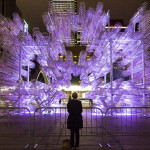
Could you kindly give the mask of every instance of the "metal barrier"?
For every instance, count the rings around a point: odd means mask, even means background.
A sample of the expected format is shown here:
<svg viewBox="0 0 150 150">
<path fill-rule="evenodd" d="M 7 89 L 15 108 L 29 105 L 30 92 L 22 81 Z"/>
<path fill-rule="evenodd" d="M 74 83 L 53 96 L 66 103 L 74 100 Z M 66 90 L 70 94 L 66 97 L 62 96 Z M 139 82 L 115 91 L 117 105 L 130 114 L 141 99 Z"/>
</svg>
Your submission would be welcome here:
<svg viewBox="0 0 150 150">
<path fill-rule="evenodd" d="M 21 148 L 19 149 L 28 148 L 31 143 L 30 144 L 31 136 L 31 117 L 30 112 L 27 108 L 21 107 L 9 107 L 7 108 L 0 108 L 0 149 L 4 150 L 5 149 L 16 149 Z"/>
<path fill-rule="evenodd" d="M 0 149 L 16 149 L 28 148 L 31 143 L 31 137 L 33 143 L 32 143 L 35 149 L 39 145 L 54 145 L 60 144 L 61 138 L 69 138 L 70 132 L 67 128 L 67 123 L 68 113 L 66 107 L 45 107 L 37 108 L 34 113 L 33 120 L 33 132 L 31 136 L 31 116 L 30 112 L 27 108 L 21 107 L 20 108 L 14 107 L 9 108 L 0 108 Z M 109 148 L 114 146 L 117 150 L 118 145 L 122 150 L 125 145 L 132 145 L 132 149 L 136 149 L 135 145 L 138 143 L 138 147 L 141 142 L 141 148 L 144 145 L 150 147 L 150 112 L 150 107 L 112 107 L 107 109 L 104 117 L 101 109 L 94 107 L 87 107 L 83 109 L 82 115 L 83 117 L 83 127 L 80 131 L 81 138 L 90 137 L 96 137 L 97 141 L 97 144 L 101 142 L 100 146 L 105 148 Z M 82 145 L 90 143 L 85 141 Z"/>
<path fill-rule="evenodd" d="M 33 140 L 34 148 L 36 148 L 38 144 L 39 145 L 54 144 L 58 144 L 60 140 L 60 137 L 65 136 L 69 136 L 70 134 L 70 130 L 67 129 L 67 121 L 68 115 L 67 108 L 65 107 L 40 107 L 42 108 L 37 108 L 35 111 L 33 119 Z M 98 108 L 94 107 L 86 107 L 88 108 L 83 108 L 82 117 L 83 115 L 83 129 L 80 130 L 80 135 L 83 136 L 94 136 L 98 137 L 101 142 L 103 141 L 103 115 L 102 111 Z"/>
<path fill-rule="evenodd" d="M 108 108 L 105 114 L 105 120 L 104 124 L 105 132 L 105 141 L 108 147 L 111 147 L 110 143 L 114 146 L 118 145 L 121 149 L 123 149 L 123 145 L 128 145 L 128 149 L 131 144 L 132 146 L 131 150 L 132 149 L 136 149 L 136 145 L 141 146 L 145 145 L 150 146 L 149 139 L 150 141 L 150 107 L 110 107 L 112 108 Z M 145 137 L 147 137 L 147 141 L 146 142 Z M 128 139 L 127 137 L 128 135 Z"/>
</svg>

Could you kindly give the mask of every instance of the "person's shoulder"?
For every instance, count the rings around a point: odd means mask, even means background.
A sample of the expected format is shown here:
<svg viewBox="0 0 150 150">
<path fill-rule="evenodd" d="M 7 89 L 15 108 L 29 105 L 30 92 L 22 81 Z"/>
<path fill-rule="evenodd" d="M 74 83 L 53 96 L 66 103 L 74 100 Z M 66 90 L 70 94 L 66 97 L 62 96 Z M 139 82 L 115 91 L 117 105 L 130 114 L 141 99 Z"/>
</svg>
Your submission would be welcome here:
<svg viewBox="0 0 150 150">
<path fill-rule="evenodd" d="M 74 103 L 73 102 L 73 100 L 71 100 L 67 103 L 70 104 Z"/>
<path fill-rule="evenodd" d="M 76 101 L 79 103 L 81 103 L 81 101 L 79 100 Z"/>
<path fill-rule="evenodd" d="M 68 101 L 67 105 L 69 105 L 71 102 L 72 101 Z"/>
</svg>

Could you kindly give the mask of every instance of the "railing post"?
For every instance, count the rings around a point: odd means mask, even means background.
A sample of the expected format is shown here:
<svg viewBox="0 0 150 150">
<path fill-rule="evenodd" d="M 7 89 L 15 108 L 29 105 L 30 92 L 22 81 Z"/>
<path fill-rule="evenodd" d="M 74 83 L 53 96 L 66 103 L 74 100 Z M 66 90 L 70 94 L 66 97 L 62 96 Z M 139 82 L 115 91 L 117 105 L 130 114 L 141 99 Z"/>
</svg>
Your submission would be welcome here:
<svg viewBox="0 0 150 150">
<path fill-rule="evenodd" d="M 111 67 L 110 76 L 110 82 L 111 96 L 111 106 L 113 106 L 113 88 L 112 90 L 113 86 L 113 69 L 112 56 L 112 44 L 113 40 L 111 39 L 109 40 L 110 44 L 110 69 Z"/>
<path fill-rule="evenodd" d="M 131 65 L 131 78 L 133 84 L 134 81 L 134 64 L 132 60 Z"/>
<path fill-rule="evenodd" d="M 145 96 L 145 55 L 144 44 L 143 40 L 141 40 L 142 48 L 142 59 L 143 73 L 143 105 L 145 106 L 146 105 Z"/>
</svg>

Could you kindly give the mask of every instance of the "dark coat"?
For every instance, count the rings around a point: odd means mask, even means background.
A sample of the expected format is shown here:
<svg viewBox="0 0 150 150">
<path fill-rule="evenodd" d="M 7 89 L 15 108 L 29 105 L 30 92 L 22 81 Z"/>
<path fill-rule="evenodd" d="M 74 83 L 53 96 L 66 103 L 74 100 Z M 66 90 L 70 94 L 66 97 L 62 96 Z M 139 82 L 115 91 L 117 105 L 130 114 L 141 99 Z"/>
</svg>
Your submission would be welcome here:
<svg viewBox="0 0 150 150">
<path fill-rule="evenodd" d="M 67 105 L 67 110 L 69 114 L 67 121 L 67 128 L 70 129 L 79 129 L 83 128 L 83 124 L 82 113 L 81 115 L 82 111 L 82 106 L 81 101 L 77 100 L 70 100 Z"/>
</svg>

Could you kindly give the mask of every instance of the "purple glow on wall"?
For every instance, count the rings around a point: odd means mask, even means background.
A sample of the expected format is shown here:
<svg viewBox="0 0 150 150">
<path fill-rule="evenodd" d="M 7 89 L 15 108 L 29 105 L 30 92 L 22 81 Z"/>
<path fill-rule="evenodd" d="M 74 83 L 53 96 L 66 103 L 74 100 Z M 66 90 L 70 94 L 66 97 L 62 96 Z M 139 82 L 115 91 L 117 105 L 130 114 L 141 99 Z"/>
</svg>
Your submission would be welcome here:
<svg viewBox="0 0 150 150">
<path fill-rule="evenodd" d="M 71 86 L 71 74 L 77 77 L 80 73 L 81 86 L 92 85 L 92 92 L 87 93 L 87 97 L 93 99 L 93 101 L 103 108 L 106 108 L 110 106 L 139 106 L 148 105 L 148 100 L 146 96 L 149 94 L 150 72 L 150 64 L 149 53 L 148 51 L 150 47 L 150 27 L 149 23 L 150 11 L 146 9 L 144 4 L 133 17 L 124 32 L 120 32 L 120 24 L 116 24 L 114 29 L 108 31 L 108 26 L 110 17 L 108 11 L 107 13 L 103 12 L 103 6 L 100 2 L 97 6 L 96 10 L 93 9 L 85 10 L 85 5 L 81 4 L 78 15 L 71 10 L 69 8 L 67 14 L 57 14 L 51 9 L 43 14 L 43 19 L 47 29 L 48 35 L 41 33 L 39 29 L 35 27 L 33 30 L 33 35 L 27 34 L 24 31 L 24 22 L 16 13 L 13 20 L 0 15 L 0 45 L 4 52 L 0 60 L 0 87 L 1 101 L 10 100 L 14 106 L 25 106 L 31 108 L 33 111 L 35 107 L 44 106 L 49 106 L 62 98 L 66 98 L 66 94 L 57 90 L 61 86 Z M 36 54 L 37 60 L 41 67 L 43 72 L 48 78 L 48 85 L 37 81 L 33 82 L 22 81 L 20 76 L 28 77 L 28 70 L 25 70 L 24 67 L 35 68 L 33 61 Z M 73 59 L 72 51 L 66 51 L 65 46 L 70 46 L 72 37 L 71 32 L 81 31 L 80 32 L 81 45 L 86 45 L 86 51 L 81 51 L 78 64 L 74 64 Z M 104 83 L 104 79 L 109 72 L 112 79 L 113 79 L 113 65 L 117 62 L 118 67 L 121 71 L 121 77 L 106 83 Z M 135 31 L 135 27 L 136 23 L 139 23 L 139 31 Z M 87 58 L 87 54 L 92 52 L 93 54 L 88 61 Z M 14 89 L 3 91 L 7 87 L 17 87 Z M 64 61 L 59 57 L 60 55 L 65 56 L 66 60 Z M 126 81 L 123 79 L 129 76 L 130 80 Z M 119 68 L 125 68 L 123 71 Z"/>
</svg>

